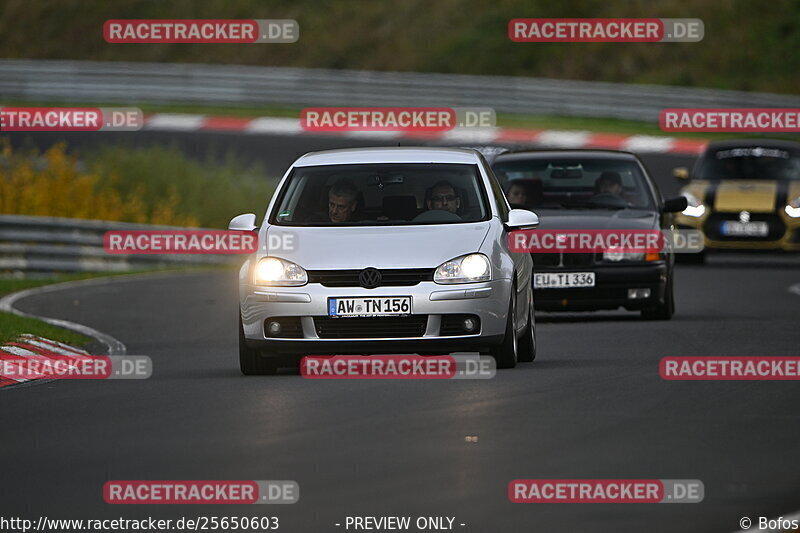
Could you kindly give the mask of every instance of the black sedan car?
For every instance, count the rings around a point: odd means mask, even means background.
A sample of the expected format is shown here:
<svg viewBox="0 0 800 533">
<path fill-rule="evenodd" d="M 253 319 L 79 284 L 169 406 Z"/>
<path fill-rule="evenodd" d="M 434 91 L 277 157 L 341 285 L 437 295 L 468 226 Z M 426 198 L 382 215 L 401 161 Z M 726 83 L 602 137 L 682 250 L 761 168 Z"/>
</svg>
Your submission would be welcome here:
<svg viewBox="0 0 800 533">
<path fill-rule="evenodd" d="M 535 211 L 540 219 L 539 230 L 578 230 L 589 232 L 600 230 L 653 233 L 673 227 L 673 213 L 682 211 L 688 204 L 683 196 L 665 201 L 645 167 L 636 155 L 626 152 L 593 150 L 547 150 L 503 153 L 493 160 L 492 167 L 511 205 Z M 675 311 L 673 271 L 674 255 L 669 251 L 607 251 L 532 253 L 534 262 L 534 292 L 537 309 L 555 311 L 581 311 L 622 308 L 640 312 L 645 319 L 669 320 Z"/>
</svg>

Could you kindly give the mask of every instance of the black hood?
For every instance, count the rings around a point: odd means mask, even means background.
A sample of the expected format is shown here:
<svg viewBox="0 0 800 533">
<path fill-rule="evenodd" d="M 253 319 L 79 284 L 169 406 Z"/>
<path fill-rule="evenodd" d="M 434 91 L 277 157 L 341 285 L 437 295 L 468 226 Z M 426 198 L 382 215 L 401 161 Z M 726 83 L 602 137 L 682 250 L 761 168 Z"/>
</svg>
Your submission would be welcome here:
<svg viewBox="0 0 800 533">
<path fill-rule="evenodd" d="M 534 209 L 540 220 L 539 229 L 548 230 L 556 229 L 621 230 L 645 230 L 660 229 L 659 218 L 655 212 L 647 210 L 633 209 L 610 210 L 600 209 L 577 209 L 573 210 L 567 209 Z"/>
</svg>

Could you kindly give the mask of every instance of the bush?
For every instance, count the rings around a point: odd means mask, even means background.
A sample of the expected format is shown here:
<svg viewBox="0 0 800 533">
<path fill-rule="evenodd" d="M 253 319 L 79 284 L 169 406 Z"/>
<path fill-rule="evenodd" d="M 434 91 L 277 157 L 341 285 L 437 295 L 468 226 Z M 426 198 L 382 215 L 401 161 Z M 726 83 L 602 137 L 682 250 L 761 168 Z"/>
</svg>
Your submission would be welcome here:
<svg viewBox="0 0 800 533">
<path fill-rule="evenodd" d="M 43 153 L 36 150 L 14 151 L 6 140 L 0 147 L 0 213 L 51 216 L 185 226 L 225 227 L 232 216 L 247 211 L 261 212 L 274 189 L 274 184 L 267 179 L 259 167 L 245 168 L 231 156 L 222 164 L 210 161 L 202 164 L 187 158 L 176 148 L 154 147 L 145 148 L 105 147 L 88 154 L 85 160 L 79 161 L 67 152 L 66 145 L 58 143 Z"/>
</svg>

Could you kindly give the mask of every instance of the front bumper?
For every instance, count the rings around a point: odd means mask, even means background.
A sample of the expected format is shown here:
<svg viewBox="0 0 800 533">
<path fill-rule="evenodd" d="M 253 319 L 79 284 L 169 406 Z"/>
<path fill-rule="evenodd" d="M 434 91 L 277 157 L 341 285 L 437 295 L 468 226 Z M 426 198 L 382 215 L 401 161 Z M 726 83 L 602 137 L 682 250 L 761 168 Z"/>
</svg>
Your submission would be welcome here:
<svg viewBox="0 0 800 533">
<path fill-rule="evenodd" d="M 781 212 L 773 213 L 751 213 L 752 220 L 764 220 L 768 222 L 769 231 L 767 237 L 726 237 L 720 234 L 717 228 L 720 221 L 724 219 L 737 220 L 739 212 L 728 212 L 712 211 L 699 218 L 686 216 L 681 214 L 677 215 L 675 220 L 678 227 L 701 230 L 705 235 L 704 243 L 706 249 L 735 250 L 751 250 L 800 251 L 800 218 L 793 218 Z"/>
<path fill-rule="evenodd" d="M 496 280 L 490 282 L 455 285 L 442 285 L 426 281 L 413 286 L 381 287 L 374 289 L 366 289 L 359 287 L 326 287 L 318 283 L 310 283 L 301 287 L 274 287 L 242 285 L 240 289 L 240 308 L 245 339 L 251 347 L 265 350 L 267 355 L 298 353 L 312 354 L 385 353 L 476 351 L 501 342 L 505 331 L 512 280 Z M 357 318 L 324 319 L 328 314 L 328 298 L 367 297 L 395 297 L 410 296 L 412 300 L 412 317 L 424 316 L 419 334 L 399 336 L 386 335 L 327 338 L 321 337 L 321 323 L 325 321 L 328 332 L 340 320 L 344 327 Z M 468 315 L 476 315 L 480 322 L 480 330 L 474 334 L 462 335 L 455 334 L 441 335 L 444 315 Z M 265 329 L 265 322 L 272 317 L 299 317 L 300 327 L 293 338 L 269 335 Z M 396 323 L 392 317 L 382 317 L 371 320 Z"/>
<path fill-rule="evenodd" d="M 536 268 L 536 273 L 595 272 L 595 286 L 582 288 L 562 288 L 534 289 L 534 298 L 537 310 L 554 311 L 581 311 L 624 308 L 628 310 L 639 310 L 652 307 L 663 301 L 667 283 L 668 269 L 666 262 L 659 262 L 623 265 L 619 264 L 607 265 L 597 265 L 568 269 Z M 650 289 L 650 297 L 633 299 L 628 297 L 628 289 Z"/>
</svg>

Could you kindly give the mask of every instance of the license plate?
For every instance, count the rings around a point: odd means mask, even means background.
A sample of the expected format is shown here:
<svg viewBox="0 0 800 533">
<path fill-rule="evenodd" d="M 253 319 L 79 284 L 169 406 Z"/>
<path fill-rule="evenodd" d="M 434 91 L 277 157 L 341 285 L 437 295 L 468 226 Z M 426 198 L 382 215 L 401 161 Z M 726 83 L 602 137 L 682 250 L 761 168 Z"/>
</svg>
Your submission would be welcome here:
<svg viewBox="0 0 800 533">
<path fill-rule="evenodd" d="M 570 272 L 568 273 L 538 273 L 534 275 L 534 288 L 540 289 L 557 288 L 568 288 L 591 287 L 595 286 L 595 272 Z"/>
<path fill-rule="evenodd" d="M 760 237 L 767 236 L 768 232 L 768 225 L 766 221 L 743 222 L 737 221 L 723 221 L 721 228 L 721 234 L 729 236 L 756 236 Z"/>
<path fill-rule="evenodd" d="M 411 297 L 371 297 L 367 298 L 328 298 L 329 317 L 366 317 L 389 316 L 403 316 L 411 314 Z"/>
</svg>

